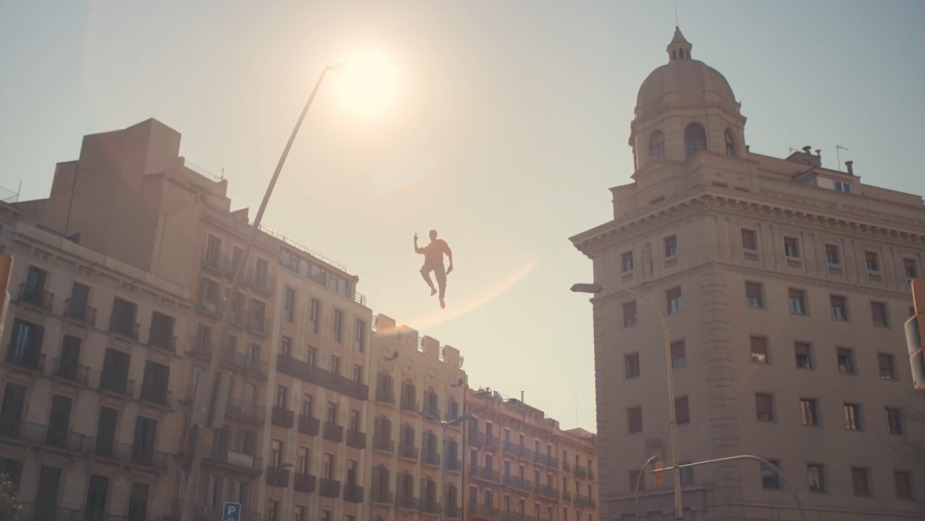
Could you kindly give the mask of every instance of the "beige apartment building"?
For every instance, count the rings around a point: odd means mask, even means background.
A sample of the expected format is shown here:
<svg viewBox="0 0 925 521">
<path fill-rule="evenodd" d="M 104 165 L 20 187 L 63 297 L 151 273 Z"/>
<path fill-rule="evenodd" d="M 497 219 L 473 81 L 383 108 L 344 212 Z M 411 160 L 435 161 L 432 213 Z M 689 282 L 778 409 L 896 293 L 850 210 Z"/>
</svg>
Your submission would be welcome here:
<svg viewBox="0 0 925 521">
<path fill-rule="evenodd" d="M 467 457 L 465 485 L 465 519 L 483 521 L 597 521 L 598 486 L 595 472 L 597 461 L 594 435 L 580 428 L 562 431 L 557 420 L 545 417 L 544 412 L 515 399 L 506 399 L 491 389 L 467 390 L 465 412 L 474 418 L 467 421 Z"/>
<path fill-rule="evenodd" d="M 177 392 L 182 366 L 175 335 L 186 328 L 192 305 L 188 289 L 88 248 L 20 218 L 17 207 L 0 203 L 3 251 L 15 257 L 10 283 L 10 305 L 3 333 L 3 357 L 0 365 L 0 471 L 12 476 L 24 507 L 22 521 L 77 519 L 98 520 L 115 513 L 133 520 L 156 519 L 169 513 L 169 504 L 160 500 L 170 495 L 168 477 L 182 421 Z"/>
<path fill-rule="evenodd" d="M 720 73 L 690 56 L 692 46 L 677 29 L 668 49 L 668 63 L 653 70 L 639 90 L 629 143 L 634 153 L 633 183 L 612 188 L 613 219 L 570 239 L 593 263 L 593 312 L 602 520 L 635 519 L 631 482 L 650 455 L 670 464 L 666 356 L 658 313 L 666 316 L 670 337 L 681 463 L 745 454 L 759 455 L 779 465 L 810 519 L 909 520 L 925 518 L 925 463 L 906 448 L 925 439 L 925 425 L 912 419 L 923 407 L 923 395 L 913 391 L 902 325 L 912 306 L 908 279 L 921 276 L 925 250 L 925 211 L 921 197 L 865 184 L 849 161 L 846 172 L 822 167 L 820 153 L 808 147 L 782 158 L 752 153 L 746 145 L 743 114 L 729 84 Z M 693 467 L 681 473 L 686 520 L 749 520 L 796 519 L 796 507 L 782 480 L 755 461 Z M 659 489 L 646 472 L 640 494 L 640 519 L 664 519 L 673 514 L 671 474 Z M 638 299 L 623 289 L 633 289 L 646 299 Z"/>
<path fill-rule="evenodd" d="M 367 450 L 370 456 L 366 485 L 369 489 L 370 521 L 422 521 L 444 519 L 460 519 L 463 484 L 462 456 L 464 452 L 463 422 L 449 423 L 462 416 L 467 377 L 462 369 L 463 359 L 457 349 L 429 336 L 421 336 L 408 326 L 397 326 L 395 320 L 379 313 L 375 318 L 371 347 L 370 374 L 376 374 L 374 404 L 369 409 L 367 424 L 373 427 Z"/>
</svg>

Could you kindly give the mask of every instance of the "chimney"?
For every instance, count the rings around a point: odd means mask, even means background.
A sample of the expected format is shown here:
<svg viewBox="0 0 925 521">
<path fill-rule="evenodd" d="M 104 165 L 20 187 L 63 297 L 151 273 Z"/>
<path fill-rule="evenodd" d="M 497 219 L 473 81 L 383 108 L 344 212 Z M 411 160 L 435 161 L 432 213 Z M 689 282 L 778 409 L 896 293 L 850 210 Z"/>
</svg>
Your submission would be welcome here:
<svg viewBox="0 0 925 521">
<path fill-rule="evenodd" d="M 821 149 L 816 149 L 815 152 L 817 157 L 821 157 Z"/>
<path fill-rule="evenodd" d="M 853 172 L 853 161 L 845 161 L 845 164 L 847 169 L 847 173 L 850 175 L 854 175 Z"/>
<path fill-rule="evenodd" d="M 807 154 L 811 154 L 811 146 L 804 146 L 803 148 L 802 146 L 802 151 Z"/>
</svg>

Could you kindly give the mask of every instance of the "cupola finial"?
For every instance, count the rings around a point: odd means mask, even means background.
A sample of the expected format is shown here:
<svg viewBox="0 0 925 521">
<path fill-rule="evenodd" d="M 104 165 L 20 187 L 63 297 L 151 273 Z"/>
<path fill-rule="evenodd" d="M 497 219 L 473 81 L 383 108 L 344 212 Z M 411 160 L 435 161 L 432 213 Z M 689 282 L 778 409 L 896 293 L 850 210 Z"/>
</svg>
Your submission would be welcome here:
<svg viewBox="0 0 925 521">
<path fill-rule="evenodd" d="M 678 26 L 676 26 L 673 38 L 666 48 L 669 56 L 669 62 L 671 62 L 682 59 L 691 59 L 691 54 L 692 44 L 688 42 L 681 32 Z"/>
</svg>

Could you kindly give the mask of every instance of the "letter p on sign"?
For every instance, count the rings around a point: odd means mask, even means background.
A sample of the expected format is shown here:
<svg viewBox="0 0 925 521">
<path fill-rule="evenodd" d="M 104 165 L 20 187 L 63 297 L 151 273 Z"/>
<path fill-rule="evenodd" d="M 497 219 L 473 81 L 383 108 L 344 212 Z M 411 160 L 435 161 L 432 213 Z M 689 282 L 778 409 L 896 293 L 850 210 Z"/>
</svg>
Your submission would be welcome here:
<svg viewBox="0 0 925 521">
<path fill-rule="evenodd" d="M 225 502 L 223 508 L 223 512 L 222 521 L 239 521 L 240 509 L 240 503 L 235 503 Z"/>
</svg>

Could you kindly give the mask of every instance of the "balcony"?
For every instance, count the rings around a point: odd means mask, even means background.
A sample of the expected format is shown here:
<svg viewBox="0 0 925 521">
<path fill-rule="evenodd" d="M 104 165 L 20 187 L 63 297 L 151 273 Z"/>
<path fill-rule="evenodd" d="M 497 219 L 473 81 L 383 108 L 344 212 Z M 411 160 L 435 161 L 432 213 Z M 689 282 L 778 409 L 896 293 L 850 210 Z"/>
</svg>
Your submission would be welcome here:
<svg viewBox="0 0 925 521">
<path fill-rule="evenodd" d="M 501 521 L 540 521 L 532 516 L 522 513 L 509 511 L 503 513 L 501 517 Z"/>
<path fill-rule="evenodd" d="M 467 517 L 496 521 L 500 520 L 500 511 L 494 507 L 477 504 L 469 503 L 466 510 Z"/>
<path fill-rule="evenodd" d="M 459 519 L 461 515 L 461 510 L 459 506 L 450 504 L 452 505 L 448 505 L 445 509 L 445 514 L 447 518 L 455 519 Z"/>
<path fill-rule="evenodd" d="M 420 403 L 416 401 L 412 398 L 406 398 L 404 395 L 401 400 L 400 406 L 401 410 L 414 412 L 416 415 L 420 410 Z"/>
<path fill-rule="evenodd" d="M 164 333 L 154 331 L 150 331 L 148 339 L 148 346 L 168 351 L 174 353 L 176 352 L 177 337 L 168 332 Z"/>
<path fill-rule="evenodd" d="M 422 499 L 419 506 L 420 512 L 427 514 L 437 514 L 441 513 L 443 509 L 441 504 L 435 500 L 427 499 Z"/>
<path fill-rule="evenodd" d="M 319 494 L 325 497 L 336 498 L 340 496 L 341 488 L 341 482 L 327 478 L 321 478 L 319 484 Z"/>
<path fill-rule="evenodd" d="M 376 394 L 376 401 L 380 403 L 384 403 L 394 405 L 395 403 L 395 394 L 393 390 L 381 387 L 377 387 Z"/>
<path fill-rule="evenodd" d="M 319 434 L 320 426 L 320 419 L 305 415 L 299 415 L 298 420 L 298 429 L 300 433 L 316 436 Z"/>
<path fill-rule="evenodd" d="M 438 467 L 440 466 L 440 462 L 441 460 L 440 455 L 435 452 L 423 452 L 422 455 L 422 464 Z"/>
<path fill-rule="evenodd" d="M 590 481 L 594 481 L 595 479 L 595 474 L 593 470 L 589 469 L 588 472 L 588 478 Z"/>
<path fill-rule="evenodd" d="M 445 463 L 445 469 L 449 471 L 455 471 L 457 472 L 462 470 L 462 464 L 460 459 L 446 459 L 444 463 Z"/>
<path fill-rule="evenodd" d="M 98 389 L 129 397 L 134 396 L 134 380 L 125 378 L 123 374 L 122 376 L 113 375 L 101 372 L 99 382 Z"/>
<path fill-rule="evenodd" d="M 750 262 L 760 262 L 760 250 L 743 250 L 743 260 Z"/>
<path fill-rule="evenodd" d="M 536 484 L 534 487 L 534 493 L 541 496 L 554 500 L 559 500 L 559 490 L 549 485 L 544 485 Z"/>
<path fill-rule="evenodd" d="M 283 488 L 288 488 L 290 472 L 288 468 L 272 467 L 268 467 L 266 470 L 266 481 L 267 485 Z"/>
<path fill-rule="evenodd" d="M 522 491 L 529 492 L 533 492 L 533 486 L 532 482 L 520 477 L 511 475 L 504 475 L 502 478 L 502 484 L 507 485 Z"/>
<path fill-rule="evenodd" d="M 596 501 L 592 498 L 588 496 L 584 496 L 579 494 L 575 498 L 575 506 L 578 508 L 596 508 Z"/>
<path fill-rule="evenodd" d="M 63 312 L 63 316 L 70 319 L 94 327 L 96 320 L 97 309 L 70 299 L 66 299 Z"/>
<path fill-rule="evenodd" d="M 419 451 L 418 447 L 413 446 L 409 444 L 399 444 L 399 456 L 408 459 L 417 460 Z"/>
<path fill-rule="evenodd" d="M 227 405 L 226 414 L 235 417 L 254 423 L 263 424 L 265 419 L 265 411 L 263 407 L 255 403 L 250 403 L 237 400 L 233 400 L 229 399 Z"/>
<path fill-rule="evenodd" d="M 139 336 L 140 323 L 122 320 L 111 319 L 109 326 L 109 332 L 110 332 L 133 341 L 137 341 Z"/>
<path fill-rule="evenodd" d="M 500 476 L 498 472 L 488 468 L 483 467 L 479 467 L 475 465 L 470 465 L 469 471 L 472 477 L 477 478 L 495 483 L 500 483 Z"/>
<path fill-rule="evenodd" d="M 574 470 L 574 474 L 577 478 L 582 479 L 586 479 L 588 475 L 588 471 L 586 467 L 579 465 L 575 465 Z"/>
<path fill-rule="evenodd" d="M 306 473 L 294 473 L 294 489 L 299 492 L 312 493 L 315 491 L 316 481 L 316 476 Z"/>
<path fill-rule="evenodd" d="M 258 358 L 234 351 L 222 350 L 222 362 L 227 364 L 234 368 L 238 369 L 265 377 L 267 376 L 267 366 Z"/>
<path fill-rule="evenodd" d="M 563 460 L 562 465 L 562 470 L 567 472 L 571 472 L 571 466 L 568 461 Z"/>
<path fill-rule="evenodd" d="M 70 506 L 48 502 L 32 503 L 34 502 L 21 502 L 22 508 L 20 515 L 19 521 L 61 521 L 80 520 L 85 519 L 85 512 L 80 506 Z M 108 520 L 105 516 L 103 519 Z"/>
<path fill-rule="evenodd" d="M 267 319 L 265 317 L 252 314 L 248 316 L 247 330 L 259 336 L 266 337 L 269 332 Z"/>
<path fill-rule="evenodd" d="M 21 304 L 47 311 L 51 310 L 54 297 L 53 293 L 46 291 L 42 288 L 32 286 L 25 283 L 20 283 L 16 301 Z"/>
<path fill-rule="evenodd" d="M 571 492 L 567 490 L 563 489 L 561 495 L 561 497 L 562 501 L 567 502 L 571 502 L 572 498 Z"/>
<path fill-rule="evenodd" d="M 548 454 L 543 453 L 539 452 L 533 452 L 533 459 L 534 463 L 535 463 L 553 468 L 558 468 L 558 459 Z"/>
<path fill-rule="evenodd" d="M 530 460 L 532 460 L 532 451 L 526 447 L 516 444 L 508 440 L 504 441 L 504 451 L 512 454 L 518 457 Z"/>
<path fill-rule="evenodd" d="M 368 386 L 359 382 L 341 376 L 294 358 L 284 353 L 279 353 L 277 357 L 276 366 L 277 371 L 281 372 L 308 382 L 317 384 L 330 389 L 338 391 L 362 400 L 368 400 Z"/>
<path fill-rule="evenodd" d="M 12 341 L 8 348 L 5 362 L 26 370 L 44 373 L 45 358 L 45 354 L 40 352 L 40 346 L 35 345 L 23 348 L 18 346 L 17 347 Z"/>
<path fill-rule="evenodd" d="M 331 423 L 326 422 L 323 427 L 323 438 L 326 440 L 339 443 L 343 440 L 344 430 L 343 426 L 338 425 Z"/>
<path fill-rule="evenodd" d="M 419 503 L 418 499 L 408 494 L 404 494 L 396 496 L 396 507 L 398 508 L 414 510 L 418 510 Z"/>
<path fill-rule="evenodd" d="M 273 290 L 273 278 L 270 277 L 267 271 L 258 272 L 254 269 L 249 269 L 244 278 L 245 283 L 264 293 L 270 294 Z"/>
<path fill-rule="evenodd" d="M 216 254 L 210 254 L 206 253 L 202 258 L 201 262 L 202 266 L 223 275 L 230 273 L 230 267 L 231 265 L 229 257 Z"/>
<path fill-rule="evenodd" d="M 249 472 L 258 473 L 262 472 L 262 463 L 261 458 L 238 452 L 232 451 L 222 447 L 213 445 L 210 450 L 203 459 L 211 463 L 225 466 Z"/>
<path fill-rule="evenodd" d="M 379 504 L 386 504 L 391 505 L 394 501 L 394 494 L 387 490 L 378 489 L 374 487 L 371 491 L 371 502 Z"/>
<path fill-rule="evenodd" d="M 364 500 L 364 487 L 355 484 L 347 483 L 344 488 L 343 500 L 354 503 L 362 503 Z"/>
<path fill-rule="evenodd" d="M 438 407 L 434 406 L 426 406 L 426 404 L 421 412 L 423 417 L 428 420 L 438 422 L 440 421 L 440 411 Z"/>
<path fill-rule="evenodd" d="M 393 453 L 395 449 L 395 442 L 389 438 L 377 436 L 373 436 L 373 446 L 374 450 L 383 451 L 389 453 Z"/>
<path fill-rule="evenodd" d="M 294 423 L 294 412 L 290 410 L 278 406 L 273 408 L 271 414 L 271 420 L 272 424 L 281 427 L 288 429 L 293 427 Z"/>
<path fill-rule="evenodd" d="M 365 433 L 355 430 L 348 429 L 346 432 L 346 444 L 351 447 L 362 449 L 364 449 L 366 445 L 366 441 L 367 437 Z"/>
<path fill-rule="evenodd" d="M 156 405 L 167 407 L 169 407 L 173 399 L 172 391 L 168 390 L 165 388 L 154 388 L 142 386 L 140 396 L 140 400 Z"/>
<path fill-rule="evenodd" d="M 86 437 L 76 433 L 53 429 L 49 430 L 47 425 L 23 421 L 5 421 L 0 426 L 0 436 L 32 445 L 49 447 L 76 452 L 80 451 Z"/>
<path fill-rule="evenodd" d="M 52 373 L 54 377 L 67 381 L 87 386 L 89 381 L 89 367 L 84 365 L 76 364 L 69 362 L 62 363 L 59 357 L 53 360 L 54 368 Z"/>
<path fill-rule="evenodd" d="M 87 437 L 83 447 L 84 453 L 101 459 L 138 466 L 166 473 L 167 468 L 168 454 L 155 450 L 148 450 L 126 443 L 115 442 L 111 440 L 94 437 Z"/>
<path fill-rule="evenodd" d="M 213 347 L 212 343 L 210 339 L 194 336 L 191 340 L 188 353 L 191 355 L 208 360 L 210 358 L 213 351 L 212 347 Z"/>
</svg>

